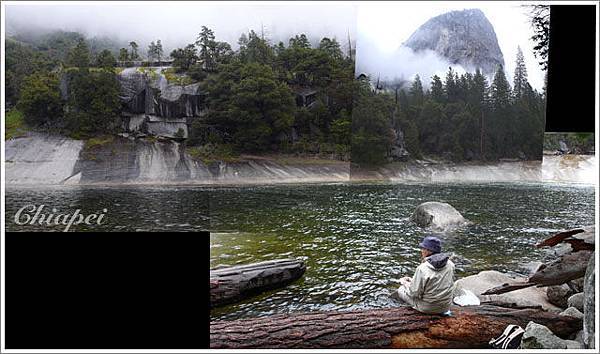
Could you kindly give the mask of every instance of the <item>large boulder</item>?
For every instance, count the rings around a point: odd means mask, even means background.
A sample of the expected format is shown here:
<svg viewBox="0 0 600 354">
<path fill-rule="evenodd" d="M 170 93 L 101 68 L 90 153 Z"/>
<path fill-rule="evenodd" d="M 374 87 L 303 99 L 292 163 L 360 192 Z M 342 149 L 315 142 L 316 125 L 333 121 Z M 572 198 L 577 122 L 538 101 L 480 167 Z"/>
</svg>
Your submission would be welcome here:
<svg viewBox="0 0 600 354">
<path fill-rule="evenodd" d="M 529 322 L 525 329 L 521 343 L 521 349 L 581 349 L 582 347 L 581 343 L 573 340 L 563 340 L 555 335 L 545 326 L 533 322 Z"/>
<path fill-rule="evenodd" d="M 421 227 L 428 227 L 436 231 L 445 231 L 457 227 L 465 225 L 469 223 L 456 209 L 449 204 L 440 202 L 426 202 L 418 205 L 411 217 L 411 220 Z"/>
<path fill-rule="evenodd" d="M 584 335 L 584 343 L 587 348 L 595 348 L 595 254 L 590 258 L 584 279 L 584 301 L 583 305 L 584 309 L 584 319 L 583 323 Z"/>
<path fill-rule="evenodd" d="M 567 301 L 570 296 L 574 294 L 574 291 L 566 284 L 560 284 L 562 285 L 549 286 L 546 293 L 549 302 L 561 308 L 566 308 L 569 306 Z"/>
<path fill-rule="evenodd" d="M 583 312 L 584 310 L 584 293 L 578 293 L 573 295 L 568 298 L 567 303 L 569 307 L 574 307 Z"/>
<path fill-rule="evenodd" d="M 457 291 L 461 289 L 466 289 L 471 291 L 476 294 L 481 301 L 493 301 L 510 304 L 515 304 L 519 306 L 540 306 L 547 311 L 559 312 L 563 310 L 561 308 L 549 302 L 546 296 L 546 288 L 531 287 L 510 292 L 498 295 L 482 295 L 480 294 L 491 288 L 499 286 L 506 283 L 524 282 L 528 279 L 521 277 L 512 277 L 506 274 L 496 271 L 482 271 L 480 273 L 457 280 L 456 285 Z"/>
</svg>

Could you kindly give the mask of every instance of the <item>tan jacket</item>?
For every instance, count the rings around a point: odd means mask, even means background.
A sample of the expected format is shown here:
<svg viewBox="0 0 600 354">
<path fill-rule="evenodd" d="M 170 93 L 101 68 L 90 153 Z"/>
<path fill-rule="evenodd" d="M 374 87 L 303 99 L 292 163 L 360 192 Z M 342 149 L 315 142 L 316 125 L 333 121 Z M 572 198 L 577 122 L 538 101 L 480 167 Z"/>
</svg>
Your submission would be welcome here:
<svg viewBox="0 0 600 354">
<path fill-rule="evenodd" d="M 448 255 L 444 254 L 436 254 L 427 258 L 425 262 L 421 263 L 417 268 L 408 289 L 407 294 L 413 301 L 413 305 L 418 311 L 426 313 L 442 313 L 448 311 L 453 299 L 454 287 L 454 263 L 448 259 Z"/>
</svg>

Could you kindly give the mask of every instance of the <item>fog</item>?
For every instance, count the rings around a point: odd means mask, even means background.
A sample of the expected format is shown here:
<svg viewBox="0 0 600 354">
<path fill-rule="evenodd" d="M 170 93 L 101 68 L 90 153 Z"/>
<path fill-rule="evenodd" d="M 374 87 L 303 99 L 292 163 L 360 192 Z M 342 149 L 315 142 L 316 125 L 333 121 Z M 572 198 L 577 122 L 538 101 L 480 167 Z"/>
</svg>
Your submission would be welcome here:
<svg viewBox="0 0 600 354">
<path fill-rule="evenodd" d="M 355 6 L 341 3 L 234 3 L 226 2 L 204 3 L 177 2 L 145 3 L 122 3 L 64 5 L 32 4 L 23 5 L 17 4 L 6 5 L 6 33 L 11 34 L 35 31 L 48 31 L 55 30 L 78 31 L 89 37 L 109 37 L 126 42 L 135 40 L 143 47 L 151 41 L 160 39 L 166 49 L 173 49 L 195 41 L 202 26 L 207 26 L 214 31 L 217 40 L 226 41 L 236 48 L 240 35 L 252 29 L 258 33 L 262 33 L 274 43 L 281 41 L 287 44 L 289 37 L 296 34 L 305 33 L 314 45 L 323 37 L 337 38 L 341 45 L 345 45 L 349 34 L 354 41 L 356 19 Z"/>
<path fill-rule="evenodd" d="M 529 39 L 533 35 L 526 10 L 521 6 L 523 2 L 468 2 L 441 1 L 437 2 L 405 2 L 361 3 L 357 9 L 357 69 L 374 76 L 411 80 L 418 72 L 425 87 L 429 86 L 431 75 L 436 74 L 443 78 L 448 69 L 449 63 L 431 52 L 414 54 L 409 48 L 399 49 L 415 30 L 432 17 L 454 10 L 477 8 L 481 9 L 494 28 L 500 48 L 504 56 L 506 77 L 512 85 L 517 47 L 520 46 L 523 52 L 528 72 L 529 83 L 538 91 L 542 90 L 544 82 L 544 74 L 533 53 L 534 43 Z M 459 72 L 465 69 L 453 66 Z"/>
<path fill-rule="evenodd" d="M 461 74 L 467 71 L 460 65 L 452 64 L 439 56 L 434 52 L 430 50 L 422 51 L 416 53 L 411 49 L 407 47 L 400 47 L 396 51 L 383 55 L 377 49 L 375 43 L 366 41 L 358 41 L 356 65 L 357 73 L 364 73 L 371 77 L 373 82 L 379 79 L 384 82 L 393 83 L 404 82 L 404 86 L 409 86 L 416 74 L 418 74 L 424 87 L 429 88 L 432 75 L 438 75 L 443 81 L 450 66 L 456 72 Z"/>
</svg>

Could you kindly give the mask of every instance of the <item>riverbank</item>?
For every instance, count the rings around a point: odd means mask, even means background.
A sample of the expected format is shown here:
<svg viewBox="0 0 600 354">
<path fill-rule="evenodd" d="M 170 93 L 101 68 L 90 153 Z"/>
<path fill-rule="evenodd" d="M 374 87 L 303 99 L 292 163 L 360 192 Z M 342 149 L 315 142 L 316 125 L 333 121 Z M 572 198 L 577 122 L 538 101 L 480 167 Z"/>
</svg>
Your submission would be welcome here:
<svg viewBox="0 0 600 354">
<path fill-rule="evenodd" d="M 266 155 L 241 155 L 234 159 L 210 160 L 198 158 L 177 141 L 114 136 L 104 139 L 76 140 L 61 136 L 30 132 L 20 137 L 6 141 L 6 186 L 72 185 L 241 185 L 302 183 L 363 182 L 373 181 L 443 183 L 534 182 L 580 183 L 593 184 L 597 179 L 597 163 L 594 155 L 545 155 L 543 161 L 521 161 L 452 163 L 431 161 L 398 162 L 371 169 L 360 169 L 349 162 L 319 157 L 276 154 Z"/>
</svg>

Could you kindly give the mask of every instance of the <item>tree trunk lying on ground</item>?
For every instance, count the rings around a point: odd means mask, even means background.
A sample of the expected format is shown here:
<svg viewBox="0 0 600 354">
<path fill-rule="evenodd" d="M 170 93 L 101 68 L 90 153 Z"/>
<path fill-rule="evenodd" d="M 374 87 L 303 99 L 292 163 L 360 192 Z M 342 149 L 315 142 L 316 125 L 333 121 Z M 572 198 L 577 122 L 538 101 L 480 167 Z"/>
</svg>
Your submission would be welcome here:
<svg viewBox="0 0 600 354">
<path fill-rule="evenodd" d="M 567 254 L 549 263 L 545 264 L 524 283 L 507 283 L 487 290 L 481 295 L 494 295 L 501 294 L 520 289 L 532 286 L 536 286 L 540 287 L 564 284 L 570 281 L 583 277 L 586 271 L 588 262 L 593 253 L 592 251 L 585 250 Z"/>
<path fill-rule="evenodd" d="M 288 314 L 231 321 L 217 321 L 211 323 L 210 334 L 210 348 L 300 348 L 304 349 L 313 348 L 487 348 L 490 339 L 499 336 L 508 324 L 517 324 L 524 328 L 530 320 L 546 326 L 557 335 L 563 337 L 569 336 L 582 328 L 581 320 L 544 311 L 537 308 L 508 308 L 490 305 L 471 307 L 454 307 L 452 317 L 422 314 L 408 307 L 364 310 L 345 312 L 321 312 Z"/>
<path fill-rule="evenodd" d="M 235 266 L 223 266 L 210 270 L 210 295 L 211 307 L 219 306 L 239 301 L 262 292 L 284 286 L 301 277 L 304 273 L 306 269 L 303 261 L 291 259 L 283 259 L 243 265 Z"/>
</svg>

